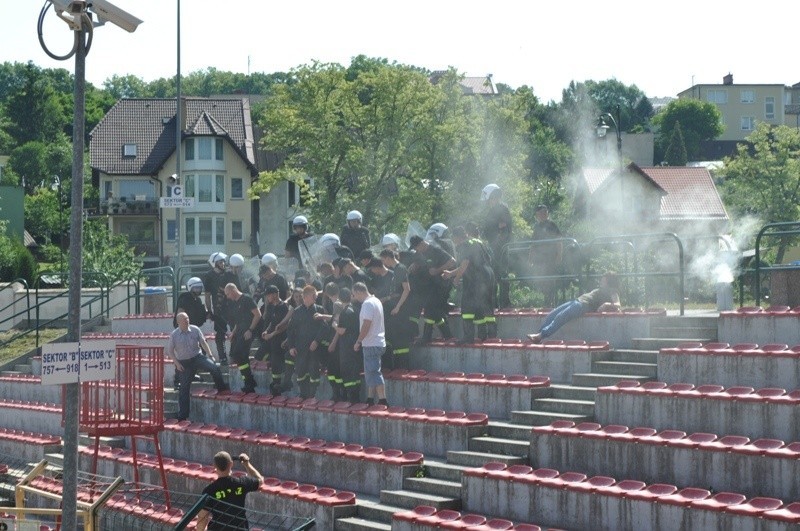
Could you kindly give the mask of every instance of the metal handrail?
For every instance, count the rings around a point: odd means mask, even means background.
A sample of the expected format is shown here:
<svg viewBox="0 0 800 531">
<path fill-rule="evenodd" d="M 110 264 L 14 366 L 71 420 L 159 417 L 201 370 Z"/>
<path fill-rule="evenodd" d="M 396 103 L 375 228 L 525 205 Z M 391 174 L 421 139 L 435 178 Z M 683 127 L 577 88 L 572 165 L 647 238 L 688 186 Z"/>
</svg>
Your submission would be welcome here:
<svg viewBox="0 0 800 531">
<path fill-rule="evenodd" d="M 0 288 L 0 292 L 12 288 L 15 283 L 19 283 L 23 285 L 25 289 L 26 305 L 27 321 L 30 322 L 30 289 L 26 280 L 21 278 L 16 278 L 2 288 Z M 16 305 L 16 298 L 12 296 L 12 301 L 8 304 L 0 309 L 0 313 L 13 306 Z M 9 320 L 13 320 L 22 312 L 18 312 L 0 321 L 0 324 L 4 323 Z"/>
<path fill-rule="evenodd" d="M 755 246 L 754 266 L 753 270 L 755 275 L 754 285 L 755 283 L 755 304 L 759 306 L 761 297 L 761 282 L 760 275 L 761 271 L 786 270 L 793 270 L 800 269 L 800 266 L 783 265 L 779 267 L 772 266 L 760 267 L 761 241 L 762 237 L 767 236 L 771 237 L 780 236 L 795 236 L 800 235 L 800 221 L 793 221 L 791 222 L 784 222 L 768 223 L 761 228 L 756 237 Z M 781 229 L 780 231 L 767 233 L 767 232 L 773 229 Z M 795 226 L 794 230 L 782 230 L 787 229 Z"/>
<path fill-rule="evenodd" d="M 530 253 L 532 247 L 558 243 L 562 244 L 567 243 L 567 248 L 572 249 L 580 249 L 580 245 L 576 239 L 564 237 L 559 238 L 540 240 L 531 240 L 513 241 L 505 244 L 501 249 L 501 254 L 505 259 L 505 263 L 510 264 L 510 253 L 525 251 Z M 510 266 L 506 276 L 499 279 L 505 281 L 518 281 L 533 280 L 556 279 L 567 279 L 574 278 L 575 275 L 566 274 L 556 275 L 518 275 L 512 278 L 508 274 L 512 268 Z"/>
<path fill-rule="evenodd" d="M 680 315 L 685 315 L 685 264 L 684 247 L 680 238 L 674 233 L 645 233 L 641 234 L 636 234 L 613 236 L 596 238 L 587 244 L 588 247 L 605 243 L 610 244 L 622 243 L 629 241 L 631 246 L 635 248 L 632 241 L 644 239 L 652 242 L 665 241 L 674 241 L 678 248 L 678 264 L 679 270 L 676 272 L 638 272 L 638 264 L 637 269 L 634 273 L 625 273 L 618 275 L 622 277 L 644 278 L 651 277 L 670 277 L 677 276 L 679 280 L 679 293 Z M 591 276 L 587 270 L 587 279 Z"/>
</svg>

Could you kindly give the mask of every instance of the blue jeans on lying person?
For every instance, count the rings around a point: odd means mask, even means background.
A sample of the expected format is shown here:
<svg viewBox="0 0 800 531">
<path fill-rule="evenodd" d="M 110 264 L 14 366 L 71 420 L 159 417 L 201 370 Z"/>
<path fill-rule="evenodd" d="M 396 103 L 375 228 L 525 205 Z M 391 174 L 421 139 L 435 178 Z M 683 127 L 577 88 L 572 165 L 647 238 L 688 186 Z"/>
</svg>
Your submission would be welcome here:
<svg viewBox="0 0 800 531">
<path fill-rule="evenodd" d="M 566 302 L 551 311 L 545 319 L 540 331 L 542 339 L 549 337 L 568 322 L 577 318 L 585 313 L 585 309 L 582 304 L 578 299 Z"/>
</svg>

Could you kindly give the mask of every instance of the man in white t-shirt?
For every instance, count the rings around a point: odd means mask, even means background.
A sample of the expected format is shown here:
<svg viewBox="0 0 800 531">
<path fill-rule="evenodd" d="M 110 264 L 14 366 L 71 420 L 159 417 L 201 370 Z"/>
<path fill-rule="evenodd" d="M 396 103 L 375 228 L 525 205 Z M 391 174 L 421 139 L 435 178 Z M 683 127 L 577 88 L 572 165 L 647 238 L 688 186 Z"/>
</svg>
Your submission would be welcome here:
<svg viewBox="0 0 800 531">
<path fill-rule="evenodd" d="M 363 350 L 364 372 L 367 389 L 367 403 L 373 405 L 376 397 L 379 404 L 388 405 L 385 394 L 385 383 L 381 371 L 381 360 L 386 348 L 383 308 L 381 301 L 376 297 L 370 294 L 366 285 L 359 281 L 352 286 L 352 297 L 362 304 L 359 318 L 360 324 L 360 332 L 354 347 L 355 352 L 360 348 Z"/>
</svg>

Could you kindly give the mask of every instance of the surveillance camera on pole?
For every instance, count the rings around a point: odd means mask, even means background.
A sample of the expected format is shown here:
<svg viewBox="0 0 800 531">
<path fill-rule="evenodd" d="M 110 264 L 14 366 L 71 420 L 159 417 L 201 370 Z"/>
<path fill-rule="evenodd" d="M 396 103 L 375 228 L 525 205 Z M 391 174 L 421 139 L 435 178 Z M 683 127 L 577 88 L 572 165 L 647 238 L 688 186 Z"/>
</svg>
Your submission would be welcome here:
<svg viewBox="0 0 800 531">
<path fill-rule="evenodd" d="M 143 21 L 129 13 L 105 0 L 49 0 L 52 4 L 60 18 L 69 24 L 72 29 L 76 30 L 81 28 L 82 13 L 93 13 L 97 18 L 97 22 L 93 22 L 93 26 L 101 26 L 108 21 L 129 32 L 134 32 Z"/>
</svg>

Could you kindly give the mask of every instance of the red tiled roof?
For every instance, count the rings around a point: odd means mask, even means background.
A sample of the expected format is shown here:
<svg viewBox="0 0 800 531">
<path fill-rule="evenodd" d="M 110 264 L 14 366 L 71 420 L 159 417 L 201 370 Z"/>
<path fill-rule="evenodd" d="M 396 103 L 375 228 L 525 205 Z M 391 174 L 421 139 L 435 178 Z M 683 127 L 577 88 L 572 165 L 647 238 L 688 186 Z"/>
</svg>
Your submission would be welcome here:
<svg viewBox="0 0 800 531">
<path fill-rule="evenodd" d="M 587 186 L 588 193 L 592 194 L 598 190 L 603 184 L 615 171 L 614 169 L 606 168 L 584 168 L 582 174 Z"/>
<path fill-rule="evenodd" d="M 710 173 L 706 168 L 692 167 L 642 167 L 638 169 L 668 193 L 661 198 L 660 219 L 667 220 L 712 219 L 727 220 L 728 216 Z"/>
</svg>

